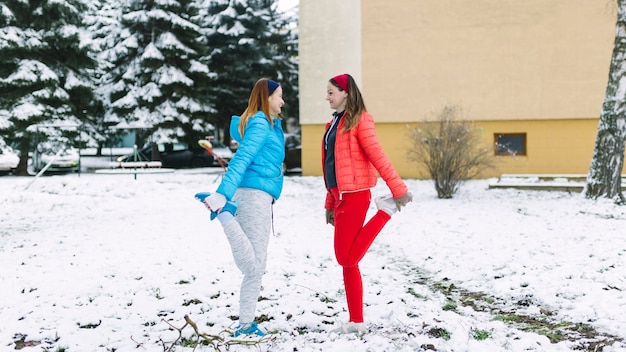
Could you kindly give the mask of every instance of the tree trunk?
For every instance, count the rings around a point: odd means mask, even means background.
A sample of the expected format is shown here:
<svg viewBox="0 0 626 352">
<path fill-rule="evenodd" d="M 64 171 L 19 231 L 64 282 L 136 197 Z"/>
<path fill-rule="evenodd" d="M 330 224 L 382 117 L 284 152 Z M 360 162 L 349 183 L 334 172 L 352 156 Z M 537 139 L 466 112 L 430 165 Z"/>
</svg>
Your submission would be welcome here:
<svg viewBox="0 0 626 352">
<path fill-rule="evenodd" d="M 614 47 L 611 61 L 608 82 L 597 133 L 594 151 L 584 191 L 586 198 L 596 199 L 601 196 L 612 199 L 623 205 L 624 201 L 621 186 L 621 176 L 624 159 L 624 145 L 626 141 L 626 16 L 626 0 L 618 0 L 618 12 Z"/>
<path fill-rule="evenodd" d="M 20 160 L 18 166 L 13 174 L 17 176 L 29 176 L 28 169 L 28 164 L 30 148 L 31 145 L 28 138 L 23 138 L 19 140 L 18 148 L 20 152 Z"/>
</svg>

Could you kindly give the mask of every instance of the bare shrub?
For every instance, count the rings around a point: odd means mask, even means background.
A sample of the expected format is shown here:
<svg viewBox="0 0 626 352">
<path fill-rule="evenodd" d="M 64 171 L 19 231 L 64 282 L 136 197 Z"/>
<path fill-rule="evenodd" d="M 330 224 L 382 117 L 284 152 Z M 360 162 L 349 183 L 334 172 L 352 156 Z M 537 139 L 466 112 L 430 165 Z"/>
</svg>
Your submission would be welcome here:
<svg viewBox="0 0 626 352">
<path fill-rule="evenodd" d="M 436 115 L 434 120 L 425 120 L 417 126 L 409 129 L 412 146 L 407 153 L 409 161 L 417 162 L 418 167 L 423 167 L 434 182 L 438 198 L 452 198 L 462 182 L 476 177 L 486 170 L 495 167 L 494 151 L 492 146 L 483 140 L 482 130 L 474 126 L 473 122 L 463 119 L 463 112 L 460 106 L 446 106 Z"/>
</svg>

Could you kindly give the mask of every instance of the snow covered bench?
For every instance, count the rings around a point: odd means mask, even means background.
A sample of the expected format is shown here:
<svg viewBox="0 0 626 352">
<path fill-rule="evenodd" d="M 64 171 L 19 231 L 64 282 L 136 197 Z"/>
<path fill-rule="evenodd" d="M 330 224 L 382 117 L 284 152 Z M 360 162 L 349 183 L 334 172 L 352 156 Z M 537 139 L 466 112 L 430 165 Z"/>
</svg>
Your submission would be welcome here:
<svg viewBox="0 0 626 352">
<path fill-rule="evenodd" d="M 498 179 L 489 183 L 489 189 L 498 189 L 507 188 L 525 190 L 562 191 L 580 193 L 584 188 L 587 176 L 586 174 L 502 174 Z M 624 176 L 621 177 L 624 181 Z"/>
<path fill-rule="evenodd" d="M 128 162 L 114 162 L 110 163 L 110 167 L 113 168 L 120 168 L 124 169 L 129 168 L 161 168 L 163 164 L 159 161 L 130 161 Z"/>
</svg>

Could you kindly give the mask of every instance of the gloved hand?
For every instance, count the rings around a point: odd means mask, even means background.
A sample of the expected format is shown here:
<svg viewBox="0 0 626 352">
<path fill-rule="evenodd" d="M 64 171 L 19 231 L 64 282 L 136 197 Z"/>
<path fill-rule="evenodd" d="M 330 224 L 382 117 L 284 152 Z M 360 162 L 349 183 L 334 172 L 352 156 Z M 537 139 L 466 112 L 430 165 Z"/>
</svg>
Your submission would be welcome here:
<svg viewBox="0 0 626 352">
<path fill-rule="evenodd" d="M 326 214 L 325 212 L 326 219 L 326 223 L 334 226 L 334 210 L 328 209 L 326 209 Z"/>
<path fill-rule="evenodd" d="M 217 193 L 213 193 L 203 201 L 208 206 L 210 210 L 217 212 L 219 212 L 219 210 L 225 206 L 226 202 L 226 198 L 225 196 L 221 194 L 216 192 Z"/>
<path fill-rule="evenodd" d="M 395 198 L 393 199 L 396 206 L 399 212 L 402 209 L 400 208 L 407 205 L 405 204 L 407 204 L 413 200 L 413 197 L 411 192 L 408 192 L 403 195 L 397 198 Z"/>
</svg>

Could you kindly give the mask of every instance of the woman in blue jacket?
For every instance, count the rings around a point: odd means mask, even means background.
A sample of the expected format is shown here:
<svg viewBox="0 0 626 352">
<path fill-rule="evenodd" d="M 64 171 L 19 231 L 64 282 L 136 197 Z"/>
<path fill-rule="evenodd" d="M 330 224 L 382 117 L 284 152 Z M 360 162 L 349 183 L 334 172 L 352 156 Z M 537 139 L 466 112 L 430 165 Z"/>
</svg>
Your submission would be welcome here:
<svg viewBox="0 0 626 352">
<path fill-rule="evenodd" d="M 284 135 L 279 115 L 284 104 L 281 86 L 275 81 L 263 78 L 257 81 L 251 92 L 247 108 L 240 117 L 232 116 L 230 130 L 231 136 L 241 144 L 228 166 L 228 169 L 215 193 L 210 194 L 206 192 L 196 194 L 196 198 L 203 202 L 211 211 L 211 219 L 217 218 L 221 223 L 230 244 L 236 265 L 244 275 L 240 292 L 240 308 L 239 323 L 233 336 L 257 334 L 261 337 L 265 334 L 254 321 L 256 306 L 261 287 L 261 282 L 266 266 L 267 251 L 272 222 L 272 205 L 280 196 L 283 185 Z"/>
</svg>

